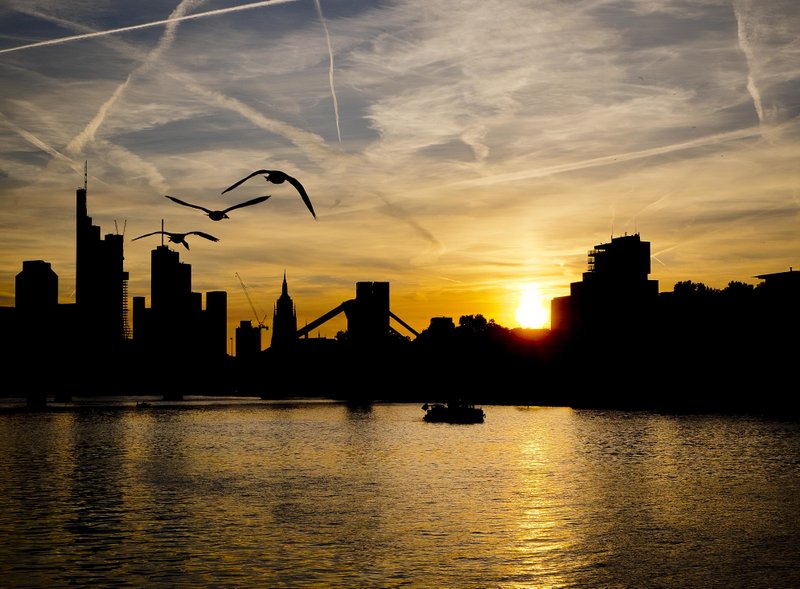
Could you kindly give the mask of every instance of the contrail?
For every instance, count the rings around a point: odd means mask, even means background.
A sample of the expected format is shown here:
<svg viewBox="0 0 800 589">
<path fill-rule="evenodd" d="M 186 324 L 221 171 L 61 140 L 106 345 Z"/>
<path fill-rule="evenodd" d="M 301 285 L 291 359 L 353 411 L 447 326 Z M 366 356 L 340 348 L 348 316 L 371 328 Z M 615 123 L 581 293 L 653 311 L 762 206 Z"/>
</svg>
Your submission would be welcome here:
<svg viewBox="0 0 800 589">
<path fill-rule="evenodd" d="M 193 92 L 205 98 L 208 102 L 236 113 L 257 126 L 272 133 L 282 136 L 297 146 L 314 161 L 328 161 L 332 156 L 344 162 L 351 159 L 340 152 L 335 152 L 327 147 L 325 140 L 320 136 L 277 120 L 267 117 L 239 100 L 203 86 L 195 80 L 192 76 L 179 71 L 171 71 L 165 68 L 162 73 L 176 80 Z M 107 42 L 118 48 L 143 61 L 147 60 L 147 55 L 139 49 L 120 39 L 108 39 Z M 24 13 L 58 23 L 66 27 L 70 27 L 80 30 L 89 30 L 85 26 L 70 21 L 33 11 L 25 10 Z"/>
<path fill-rule="evenodd" d="M 747 66 L 747 88 L 752 98 L 754 105 L 760 124 L 764 123 L 764 115 L 761 97 L 753 75 L 754 57 L 752 47 L 748 38 L 747 30 L 745 19 L 739 7 L 740 2 L 734 0 L 733 5 L 735 15 L 737 23 L 737 30 L 739 46 L 745 57 L 745 61 Z"/>
<path fill-rule="evenodd" d="M 387 216 L 397 219 L 405 223 L 416 233 L 431 244 L 441 250 L 442 246 L 441 242 L 428 230 L 411 218 L 405 211 L 393 204 L 383 196 L 379 195 L 378 198 L 383 201 L 386 207 L 384 211 Z"/>
<path fill-rule="evenodd" d="M 252 9 L 270 5 L 291 2 L 296 0 L 263 0 L 261 1 L 189 15 L 168 18 L 162 20 L 103 31 L 82 34 L 48 40 L 0 50 L 0 54 L 38 47 L 58 44 L 103 36 L 158 26 L 173 22 L 195 19 Z"/>
<path fill-rule="evenodd" d="M 127 79 L 118 87 L 112 95 L 100 108 L 94 117 L 80 134 L 74 137 L 64 149 L 68 152 L 74 154 L 80 152 L 89 141 L 93 140 L 97 131 L 104 121 L 108 113 L 135 76 L 147 71 L 153 64 L 174 41 L 178 20 L 184 15 L 186 11 L 200 4 L 206 0 L 182 0 L 180 4 L 174 9 L 166 26 L 165 31 L 156 47 L 150 52 L 142 63 L 128 75 Z"/>
<path fill-rule="evenodd" d="M 709 136 L 685 142 L 633 152 L 605 156 L 577 162 L 572 162 L 548 167 L 455 182 L 450 186 L 473 186 L 488 185 L 532 178 L 543 177 L 588 168 L 615 164 L 627 161 L 649 157 L 734 140 L 752 137 L 761 137 L 760 130 L 753 128 L 748 128 Z"/>
<path fill-rule="evenodd" d="M 56 160 L 63 161 L 71 168 L 82 176 L 84 172 L 84 166 L 43 141 L 31 133 L 13 124 L 0 112 L 0 119 L 10 128 L 31 144 L 46 153 L 50 155 Z M 144 171 L 153 186 L 160 192 L 166 190 L 166 182 L 154 167 L 123 148 L 109 143 L 105 143 L 107 150 L 116 150 L 125 156 L 136 161 Z M 108 184 L 96 176 L 91 176 L 94 180 L 105 185 Z"/>
<path fill-rule="evenodd" d="M 155 165 L 146 160 L 124 147 L 101 139 L 98 146 L 105 153 L 108 160 L 118 162 L 124 162 L 125 167 L 131 175 L 135 177 L 141 174 L 146 178 L 149 185 L 153 187 L 156 191 L 162 194 L 168 192 L 168 184 Z"/>
<path fill-rule="evenodd" d="M 0 119 L 11 129 L 32 145 L 45 152 L 55 158 L 65 162 L 74 170 L 82 173 L 83 166 L 71 158 L 63 154 L 53 147 L 49 145 L 31 133 L 17 126 L 7 119 L 3 113 L 0 113 Z"/>
<path fill-rule="evenodd" d="M 260 128 L 283 137 L 298 147 L 311 159 L 317 161 L 326 161 L 329 156 L 343 157 L 326 146 L 325 140 L 319 135 L 266 116 L 235 98 L 205 87 L 201 85 L 188 76 L 180 73 L 171 73 L 171 77 L 182 82 L 188 88 L 213 103 L 233 111 Z"/>
<path fill-rule="evenodd" d="M 334 108 L 337 132 L 339 142 L 341 145 L 341 136 L 338 105 L 337 97 L 335 92 L 333 76 L 334 69 L 333 65 L 334 59 L 330 38 L 326 22 L 323 15 L 321 7 L 320 0 L 315 0 L 315 5 L 325 33 L 329 57 L 329 81 Z"/>
<path fill-rule="evenodd" d="M 69 153 L 76 154 L 80 152 L 88 142 L 94 139 L 97 130 L 105 119 L 109 110 L 121 95 L 131 80 L 130 75 L 124 83 L 119 86 L 112 95 L 100 108 L 95 116 L 83 130 L 69 142 L 65 149 Z"/>
</svg>

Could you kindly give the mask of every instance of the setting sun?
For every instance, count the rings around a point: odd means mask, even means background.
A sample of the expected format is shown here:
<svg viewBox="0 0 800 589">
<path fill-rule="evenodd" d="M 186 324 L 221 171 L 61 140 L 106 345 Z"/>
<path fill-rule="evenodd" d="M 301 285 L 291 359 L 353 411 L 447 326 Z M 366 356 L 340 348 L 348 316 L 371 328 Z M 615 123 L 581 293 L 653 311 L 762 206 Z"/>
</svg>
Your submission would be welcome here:
<svg viewBox="0 0 800 589">
<path fill-rule="evenodd" d="M 549 311 L 545 302 L 541 296 L 538 289 L 535 285 L 525 285 L 522 291 L 519 303 L 516 311 L 515 318 L 521 327 L 536 329 L 546 327 L 549 320 Z"/>
</svg>

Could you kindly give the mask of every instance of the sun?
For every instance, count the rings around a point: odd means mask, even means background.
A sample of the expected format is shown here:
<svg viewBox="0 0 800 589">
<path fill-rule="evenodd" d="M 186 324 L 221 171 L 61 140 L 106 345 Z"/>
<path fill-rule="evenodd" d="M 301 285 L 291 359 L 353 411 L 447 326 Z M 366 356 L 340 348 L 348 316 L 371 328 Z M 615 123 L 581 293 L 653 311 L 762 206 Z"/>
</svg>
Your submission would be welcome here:
<svg viewBox="0 0 800 589">
<path fill-rule="evenodd" d="M 543 328 L 549 323 L 549 311 L 537 287 L 529 284 L 524 286 L 522 291 L 517 309 L 514 317 L 521 327 L 525 328 L 536 329 Z"/>
</svg>

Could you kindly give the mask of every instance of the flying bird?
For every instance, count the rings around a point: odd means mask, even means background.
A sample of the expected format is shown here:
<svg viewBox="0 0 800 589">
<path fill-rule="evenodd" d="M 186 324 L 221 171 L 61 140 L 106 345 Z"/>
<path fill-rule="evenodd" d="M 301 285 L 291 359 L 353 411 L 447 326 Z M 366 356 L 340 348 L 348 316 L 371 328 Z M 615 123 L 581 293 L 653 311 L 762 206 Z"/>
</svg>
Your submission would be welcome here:
<svg viewBox="0 0 800 589">
<path fill-rule="evenodd" d="M 260 175 L 264 175 L 265 180 L 274 184 L 280 184 L 287 181 L 298 191 L 303 201 L 316 220 L 316 215 L 309 197 L 303 185 L 295 178 L 279 170 L 265 170 L 257 170 L 225 189 L 221 194 L 223 194 L 235 188 L 254 176 Z"/>
<path fill-rule="evenodd" d="M 186 237 L 190 235 L 196 235 L 215 242 L 220 241 L 217 237 L 201 231 L 192 231 L 183 233 L 171 232 L 162 230 L 160 231 L 156 231 L 142 235 L 132 239 L 134 241 L 149 236 L 159 234 L 167 236 L 170 242 L 178 244 L 179 243 L 184 245 L 188 251 L 189 245 L 186 241 Z"/>
<path fill-rule="evenodd" d="M 222 210 L 211 210 L 202 206 L 189 203 L 168 195 L 165 195 L 165 197 L 179 204 L 189 207 L 195 208 L 203 211 L 208 215 L 211 220 L 217 221 L 230 218 L 227 213 L 235 209 L 260 203 L 268 199 L 272 195 L 260 196 L 242 203 L 237 204 Z"/>
</svg>

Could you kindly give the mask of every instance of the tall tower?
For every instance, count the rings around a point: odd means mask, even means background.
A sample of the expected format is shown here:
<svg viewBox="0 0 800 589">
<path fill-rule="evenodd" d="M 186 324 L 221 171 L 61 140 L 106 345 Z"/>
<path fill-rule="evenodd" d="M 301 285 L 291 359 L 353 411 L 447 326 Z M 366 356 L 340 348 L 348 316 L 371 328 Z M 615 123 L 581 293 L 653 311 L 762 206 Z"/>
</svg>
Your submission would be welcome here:
<svg viewBox="0 0 800 589">
<path fill-rule="evenodd" d="M 202 358 L 216 356 L 225 358 L 227 338 L 227 291 L 210 291 L 205 294 L 206 304 L 203 310 L 203 294 L 192 290 L 192 265 L 180 261 L 180 254 L 166 245 L 159 245 L 151 251 L 151 308 L 146 308 L 144 296 L 134 297 L 134 341 L 149 351 L 161 356 Z"/>
<path fill-rule="evenodd" d="M 154 352 L 161 353 L 168 353 L 177 347 L 179 351 L 188 351 L 187 347 L 198 342 L 190 333 L 194 303 L 191 290 L 191 264 L 181 263 L 179 253 L 164 245 L 159 245 L 151 251 L 151 309 L 145 309 L 143 297 L 136 297 L 134 301 L 134 338 Z"/>
<path fill-rule="evenodd" d="M 271 347 L 280 347 L 292 343 L 296 338 L 297 327 L 296 312 L 292 299 L 288 294 L 288 289 L 286 277 L 286 273 L 284 272 L 281 295 L 279 297 L 275 305 L 273 317 L 273 323 L 271 343 Z"/>
<path fill-rule="evenodd" d="M 118 234 L 108 234 L 101 240 L 100 227 L 93 225 L 87 210 L 87 174 L 85 168 L 84 179 L 84 186 L 76 190 L 76 270 L 75 299 L 79 320 L 84 333 L 89 335 L 85 343 L 103 349 L 121 342 L 127 335 L 127 286 L 128 274 L 123 268 L 123 236 Z"/>
</svg>

